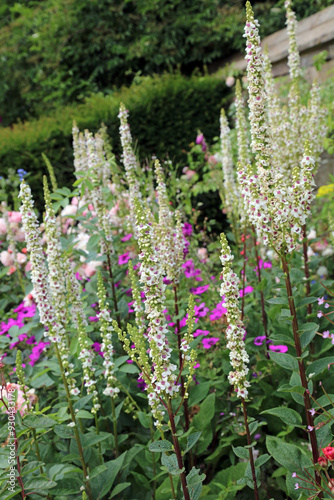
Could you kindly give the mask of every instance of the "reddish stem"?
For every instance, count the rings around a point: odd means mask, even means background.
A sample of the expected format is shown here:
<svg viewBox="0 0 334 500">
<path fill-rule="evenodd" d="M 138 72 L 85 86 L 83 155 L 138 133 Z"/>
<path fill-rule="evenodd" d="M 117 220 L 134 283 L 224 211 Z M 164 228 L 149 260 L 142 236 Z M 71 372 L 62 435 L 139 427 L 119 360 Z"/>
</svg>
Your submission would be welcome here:
<svg viewBox="0 0 334 500">
<path fill-rule="evenodd" d="M 255 500 L 259 500 L 259 496 L 258 492 L 256 476 L 254 460 L 252 449 L 250 446 L 251 444 L 251 438 L 248 423 L 248 421 L 246 405 L 244 398 L 242 398 L 242 403 L 244 420 L 245 424 L 247 438 L 247 442 L 249 447 L 249 456 L 252 475 L 254 487 L 254 494 Z"/>
<path fill-rule="evenodd" d="M 172 436 L 175 451 L 177 459 L 179 470 L 184 468 L 181 451 L 176 433 L 176 429 L 173 412 L 172 407 L 171 401 L 169 398 L 167 405 L 168 412 L 170 424 L 171 424 Z M 182 472 L 180 475 L 181 482 L 184 498 L 184 500 L 190 500 L 190 496 L 188 490 L 185 472 Z"/>
<path fill-rule="evenodd" d="M 319 454 L 316 433 L 314 427 L 314 422 L 313 417 L 310 412 L 311 406 L 308 387 L 305 370 L 305 366 L 302 357 L 303 352 L 302 351 L 298 329 L 299 330 L 296 312 L 288 266 L 285 253 L 281 255 L 283 271 L 285 274 L 285 279 L 290 311 L 292 318 L 293 318 L 292 323 L 294 340 L 298 363 L 302 387 L 305 389 L 303 399 L 304 397 L 304 404 L 308 429 L 313 428 L 309 433 L 314 465 L 318 463 Z M 315 480 L 318 486 L 321 487 L 321 475 L 315 470 Z M 322 493 L 320 493 L 318 498 L 323 498 Z"/>
<path fill-rule="evenodd" d="M 263 290 L 260 290 L 262 319 L 266 341 L 266 355 L 269 360 L 269 356 L 268 349 L 269 339 L 267 329 L 267 317 L 265 309 L 265 303 Z M 252 226 L 253 238 L 255 251 L 256 263 L 258 279 L 258 282 L 261 283 L 261 272 L 258 252 L 257 249 L 256 231 L 254 226 Z"/>
<path fill-rule="evenodd" d="M 306 230 L 306 225 L 305 223 L 302 227 L 303 237 L 303 248 L 304 264 L 304 268 L 306 283 L 306 297 L 310 297 L 311 293 L 310 282 L 310 276 L 308 264 L 308 257 L 307 252 L 308 248 Z M 312 304 L 307 304 L 307 311 L 308 315 L 312 314 Z"/>
<path fill-rule="evenodd" d="M 242 296 L 241 315 L 241 321 L 243 321 L 244 315 L 244 309 L 245 295 L 245 291 L 246 271 L 246 251 L 247 247 L 246 242 L 246 230 L 245 228 L 244 234 L 243 257 L 243 267 L 242 286 Z"/>
<path fill-rule="evenodd" d="M 178 348 L 179 358 L 179 364 L 180 374 L 182 373 L 183 365 L 182 353 L 181 348 L 181 336 L 180 329 L 179 310 L 178 305 L 177 286 L 173 284 L 174 296 L 175 310 L 177 329 Z M 184 379 L 181 374 L 181 392 L 183 403 L 184 408 L 185 424 L 185 431 L 188 431 L 190 426 L 189 416 L 188 403 L 187 399 L 185 397 Z"/>
</svg>

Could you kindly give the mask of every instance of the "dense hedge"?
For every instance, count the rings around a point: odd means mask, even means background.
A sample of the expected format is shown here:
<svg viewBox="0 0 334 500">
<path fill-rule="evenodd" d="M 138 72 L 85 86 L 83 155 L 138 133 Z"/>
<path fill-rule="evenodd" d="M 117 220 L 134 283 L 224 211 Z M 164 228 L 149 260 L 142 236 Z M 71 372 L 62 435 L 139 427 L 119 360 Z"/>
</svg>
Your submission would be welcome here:
<svg viewBox="0 0 334 500">
<path fill-rule="evenodd" d="M 22 168 L 30 173 L 29 181 L 37 195 L 41 185 L 42 175 L 47 171 L 41 155 L 45 153 L 53 165 L 60 185 L 69 185 L 73 177 L 73 159 L 71 129 L 74 118 L 81 130 L 87 128 L 95 132 L 102 122 L 106 123 L 115 154 L 120 156 L 119 124 L 118 113 L 120 101 L 124 102 L 130 113 L 130 121 L 133 137 L 138 143 L 140 158 L 150 157 L 154 154 L 163 159 L 168 154 L 173 161 L 186 161 L 186 156 L 182 152 L 196 136 L 197 130 L 201 129 L 207 138 L 211 139 L 219 134 L 219 108 L 230 100 L 230 94 L 224 82 L 212 76 L 196 77 L 185 77 L 178 74 L 172 75 L 166 74 L 159 77 L 145 77 L 129 88 L 124 88 L 110 96 L 96 95 L 88 99 L 84 104 L 60 109 L 51 116 L 45 116 L 37 120 L 0 129 L 0 158 L 1 172 L 5 173 L 10 167 L 16 169 Z"/>
</svg>

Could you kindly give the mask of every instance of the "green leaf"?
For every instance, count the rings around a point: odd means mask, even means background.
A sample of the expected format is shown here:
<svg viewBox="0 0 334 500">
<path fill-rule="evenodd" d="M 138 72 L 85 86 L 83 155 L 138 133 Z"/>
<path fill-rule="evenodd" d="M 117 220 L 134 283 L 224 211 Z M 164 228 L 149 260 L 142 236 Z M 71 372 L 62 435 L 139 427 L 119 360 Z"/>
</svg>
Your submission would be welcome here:
<svg viewBox="0 0 334 500">
<path fill-rule="evenodd" d="M 266 454 L 264 454 L 259 457 L 259 458 L 255 460 L 255 467 L 261 467 L 263 465 L 271 458 L 270 455 Z"/>
<path fill-rule="evenodd" d="M 134 363 L 130 364 L 131 363 L 126 363 L 120 367 L 119 370 L 120 371 L 122 372 L 134 374 L 135 373 L 139 373 L 139 371 L 138 367 Z"/>
<path fill-rule="evenodd" d="M 249 450 L 241 446 L 235 447 L 232 445 L 233 452 L 234 452 L 237 457 L 242 459 L 245 460 L 249 460 Z"/>
<path fill-rule="evenodd" d="M 126 455 L 126 452 L 121 455 L 121 456 L 114 460 L 109 461 L 104 464 L 107 468 L 107 471 L 105 471 L 100 474 L 95 479 L 91 481 L 92 490 L 94 499 L 100 500 L 110 491 L 118 473 L 122 466 Z"/>
<path fill-rule="evenodd" d="M 76 409 L 80 410 L 81 409 L 91 400 L 92 396 L 93 395 L 89 395 L 82 397 L 77 401 L 75 402 L 73 406 L 76 411 Z"/>
<path fill-rule="evenodd" d="M 105 432 L 101 432 L 98 434 L 96 434 L 92 432 L 88 433 L 87 433 L 82 436 L 82 444 L 83 448 L 87 448 L 93 445 L 103 441 L 109 438 L 110 437 L 109 433 Z"/>
<path fill-rule="evenodd" d="M 34 461 L 27 463 L 21 470 L 21 476 L 23 476 L 29 473 L 33 472 L 38 469 L 42 466 L 46 465 L 45 464 L 44 462 Z"/>
<path fill-rule="evenodd" d="M 201 430 L 208 426 L 212 426 L 212 421 L 215 411 L 215 393 L 211 393 L 202 403 L 200 408 L 200 412 L 195 416 L 193 420 L 193 424 L 197 429 Z"/>
<path fill-rule="evenodd" d="M 291 386 L 288 384 L 284 384 L 277 389 L 277 392 L 286 392 L 297 393 L 301 395 L 303 395 L 305 391 L 305 389 L 301 386 Z"/>
<path fill-rule="evenodd" d="M 137 415 L 139 420 L 141 424 L 144 428 L 150 428 L 150 416 L 143 412 L 138 412 Z"/>
<path fill-rule="evenodd" d="M 298 363 L 296 359 L 292 356 L 288 354 L 284 353 L 280 353 L 270 352 L 270 359 L 280 366 L 285 369 L 296 371 L 298 371 Z"/>
<path fill-rule="evenodd" d="M 186 477 L 187 484 L 190 497 L 191 500 L 198 500 L 201 494 L 202 490 L 202 484 L 206 476 L 203 474 L 199 475 L 200 471 L 194 467 L 193 467 L 189 473 Z"/>
<path fill-rule="evenodd" d="M 285 424 L 290 425 L 298 426 L 302 424 L 302 418 L 295 410 L 288 408 L 281 406 L 283 407 L 278 407 L 266 410 L 261 412 L 261 414 L 269 414 L 277 417 L 281 419 Z"/>
<path fill-rule="evenodd" d="M 329 357 L 328 357 L 317 360 L 310 364 L 306 371 L 307 375 L 313 374 L 317 375 L 321 373 L 324 369 L 328 369 L 328 366 L 332 363 L 334 363 L 334 357 L 333 356 Z"/>
<path fill-rule="evenodd" d="M 179 469 L 176 455 L 177 454 L 173 453 L 169 456 L 165 454 L 167 453 L 163 453 L 161 458 L 162 462 L 162 465 L 165 466 L 169 473 L 173 475 L 179 475 L 184 471 L 184 467 L 181 469 Z"/>
<path fill-rule="evenodd" d="M 289 306 L 289 303 L 287 298 L 283 297 L 274 297 L 276 298 L 267 299 L 267 301 L 268 303 L 277 305 L 277 304 L 281 305 L 285 305 Z"/>
<path fill-rule="evenodd" d="M 152 443 L 150 443 L 148 447 L 151 452 L 162 452 L 171 451 L 173 450 L 173 446 L 172 443 L 166 440 L 159 440 L 161 441 L 156 441 Z"/>
<path fill-rule="evenodd" d="M 50 489 L 56 486 L 57 484 L 56 482 L 40 477 L 35 477 L 31 479 L 24 483 L 24 487 L 26 491 L 29 490 L 33 491 L 36 490 L 41 490 Z"/>
<path fill-rule="evenodd" d="M 189 407 L 191 407 L 195 405 L 195 404 L 199 404 L 207 395 L 209 391 L 211 383 L 209 382 L 204 382 L 199 384 L 192 388 L 190 392 L 189 403 Z"/>
<path fill-rule="evenodd" d="M 39 428 L 49 428 L 53 427 L 57 425 L 56 421 L 50 418 L 43 416 L 32 415 L 28 414 L 23 420 L 24 425 L 28 426 L 27 427 L 36 429 Z"/>
<path fill-rule="evenodd" d="M 116 485 L 116 486 L 112 491 L 109 497 L 109 499 L 111 499 L 113 498 L 131 485 L 132 484 L 128 482 L 124 482 Z"/>
<path fill-rule="evenodd" d="M 76 413 L 76 417 L 78 418 L 85 419 L 94 419 L 94 415 L 86 410 L 81 409 Z"/>
<path fill-rule="evenodd" d="M 309 457 L 302 452 L 298 447 L 292 444 L 286 443 L 283 440 L 273 436 L 267 436 L 266 441 L 267 450 L 270 454 L 278 463 L 284 467 L 289 471 L 294 472 L 297 470 L 301 470 L 305 467 L 308 468 L 312 467 L 312 463 Z"/>
<path fill-rule="evenodd" d="M 202 431 L 201 431 L 190 434 L 191 435 L 187 436 L 187 443 L 185 451 L 184 449 L 184 454 L 186 453 L 195 445 L 202 433 Z"/>
<path fill-rule="evenodd" d="M 97 246 L 99 242 L 100 238 L 100 236 L 99 234 L 95 234 L 90 237 L 88 242 L 87 244 L 87 248 L 88 252 L 90 252 L 94 250 Z"/>
<path fill-rule="evenodd" d="M 317 301 L 317 297 L 306 297 L 304 298 L 303 298 L 299 301 L 298 301 L 296 305 L 296 309 L 298 309 L 306 305 L 313 303 Z"/>
</svg>

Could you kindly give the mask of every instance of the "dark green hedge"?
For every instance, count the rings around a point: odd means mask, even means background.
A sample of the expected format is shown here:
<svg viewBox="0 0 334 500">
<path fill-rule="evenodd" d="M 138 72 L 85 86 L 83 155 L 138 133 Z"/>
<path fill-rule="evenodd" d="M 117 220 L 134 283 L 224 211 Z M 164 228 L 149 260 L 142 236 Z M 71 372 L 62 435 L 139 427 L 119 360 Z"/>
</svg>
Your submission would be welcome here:
<svg viewBox="0 0 334 500">
<path fill-rule="evenodd" d="M 53 164 L 59 185 L 69 185 L 73 179 L 73 159 L 71 131 L 73 119 L 77 122 L 79 128 L 95 131 L 99 128 L 102 122 L 106 123 L 116 157 L 120 155 L 119 124 L 118 113 L 120 101 L 124 102 L 130 113 L 130 123 L 133 137 L 138 143 L 140 158 L 151 157 L 154 153 L 157 157 L 164 158 L 168 155 L 174 161 L 186 161 L 186 155 L 181 151 L 188 148 L 189 143 L 195 139 L 197 130 L 201 130 L 209 140 L 219 134 L 219 109 L 230 100 L 230 92 L 223 81 L 211 76 L 198 77 L 194 76 L 188 78 L 180 75 L 165 74 L 159 77 L 145 77 L 129 88 L 124 88 L 111 96 L 96 95 L 88 99 L 85 104 L 59 109 L 54 115 L 42 117 L 38 120 L 15 125 L 11 128 L 0 129 L 0 161 L 2 176 L 10 168 L 18 169 L 22 168 L 30 173 L 29 181 L 37 198 L 41 189 L 42 175 L 47 171 L 41 155 L 45 153 Z"/>
</svg>

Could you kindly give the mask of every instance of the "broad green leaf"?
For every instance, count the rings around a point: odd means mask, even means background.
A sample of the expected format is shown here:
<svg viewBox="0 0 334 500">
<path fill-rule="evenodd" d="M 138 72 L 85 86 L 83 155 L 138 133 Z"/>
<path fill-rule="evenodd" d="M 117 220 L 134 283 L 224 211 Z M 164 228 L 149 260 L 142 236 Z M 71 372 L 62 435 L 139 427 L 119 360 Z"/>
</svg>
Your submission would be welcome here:
<svg viewBox="0 0 334 500">
<path fill-rule="evenodd" d="M 298 309 L 306 305 L 313 303 L 317 301 L 317 297 L 307 297 L 303 298 L 299 301 L 296 304 L 296 309 Z"/>
<path fill-rule="evenodd" d="M 237 457 L 242 459 L 245 460 L 249 460 L 249 450 L 241 446 L 235 447 L 232 445 L 233 452 L 234 452 Z"/>
<path fill-rule="evenodd" d="M 285 369 L 296 371 L 298 371 L 298 363 L 296 359 L 292 356 L 286 353 L 270 352 L 270 359 L 276 363 L 280 366 Z"/>
<path fill-rule="evenodd" d="M 305 391 L 305 389 L 301 386 L 291 386 L 288 384 L 284 384 L 277 389 L 277 392 L 286 392 L 297 393 L 303 395 Z"/>
<path fill-rule="evenodd" d="M 23 476 L 29 473 L 33 472 L 38 469 L 42 466 L 46 465 L 45 464 L 44 462 L 34 461 L 27 463 L 21 470 L 21 476 Z"/>
<path fill-rule="evenodd" d="M 316 361 L 315 361 L 308 366 L 307 371 L 306 370 L 307 375 L 313 374 L 317 375 L 321 373 L 324 369 L 328 369 L 328 366 L 332 363 L 334 363 L 334 357 L 332 356 L 330 357 L 323 358 Z"/>
<path fill-rule="evenodd" d="M 138 412 L 137 415 L 139 420 L 141 424 L 144 428 L 150 428 L 150 416 L 143 412 Z"/>
<path fill-rule="evenodd" d="M 46 479 L 42 477 L 35 477 L 31 479 L 24 483 L 24 487 L 26 491 L 29 491 L 50 489 L 56 486 L 57 483 L 53 481 Z"/>
<path fill-rule="evenodd" d="M 132 484 L 128 482 L 124 482 L 116 485 L 114 489 L 113 489 L 109 498 L 110 499 L 114 498 L 116 496 L 131 485 Z"/>
<path fill-rule="evenodd" d="M 54 420 L 45 416 L 32 415 L 28 414 L 23 420 L 24 425 L 28 426 L 27 427 L 36 429 L 39 428 L 49 428 L 53 427 L 57 425 L 57 421 Z"/>
<path fill-rule="evenodd" d="M 122 466 L 126 455 L 126 452 L 121 455 L 121 456 L 114 460 L 109 461 L 104 464 L 108 470 L 103 472 L 93 480 L 91 482 L 93 493 L 94 499 L 100 500 L 110 491 L 118 473 Z"/>
<path fill-rule="evenodd" d="M 283 407 L 278 407 L 266 410 L 261 412 L 261 414 L 269 414 L 275 416 L 279 418 L 287 425 L 292 425 L 297 426 L 302 424 L 302 418 L 295 410 L 288 408 L 281 406 Z"/>
<path fill-rule="evenodd" d="M 177 454 L 173 453 L 172 454 L 167 456 L 166 453 L 163 453 L 161 459 L 163 467 L 164 466 L 165 466 L 169 473 L 173 475 L 180 475 L 184 470 L 184 466 L 183 469 L 179 469 L 176 455 Z"/>
<path fill-rule="evenodd" d="M 276 298 L 267 299 L 267 301 L 268 303 L 277 305 L 277 304 L 281 305 L 285 305 L 288 306 L 289 304 L 288 299 L 284 297 L 274 297 Z"/>
<path fill-rule="evenodd" d="M 151 452 L 162 452 L 171 451 L 173 450 L 173 446 L 172 443 L 166 440 L 159 440 L 161 441 L 156 441 L 152 443 L 150 443 L 148 447 Z"/>
<path fill-rule="evenodd" d="M 208 426 L 212 426 L 212 421 L 215 411 L 215 393 L 211 393 L 202 403 L 200 408 L 200 412 L 195 416 L 193 420 L 193 424 L 197 429 L 201 430 Z"/>
<path fill-rule="evenodd" d="M 311 459 L 301 451 L 298 447 L 293 444 L 285 443 L 283 440 L 273 436 L 267 436 L 266 441 L 267 450 L 274 459 L 281 465 L 291 472 L 295 472 L 296 470 L 300 470 L 306 467 L 311 467 L 312 465 Z"/>
<path fill-rule="evenodd" d="M 196 443 L 201 435 L 202 431 L 198 431 L 200 432 L 195 432 L 187 436 L 187 443 L 185 451 L 184 449 L 184 454 L 188 452 Z"/>
<path fill-rule="evenodd" d="M 271 458 L 270 455 L 266 454 L 264 454 L 259 457 L 259 458 L 255 460 L 255 467 L 261 467 L 263 465 Z"/>
<path fill-rule="evenodd" d="M 189 473 L 186 477 L 187 484 L 190 497 L 191 500 L 198 500 L 201 494 L 202 490 L 202 484 L 205 478 L 205 474 L 199 474 L 200 471 L 194 467 L 193 467 Z"/>
</svg>

